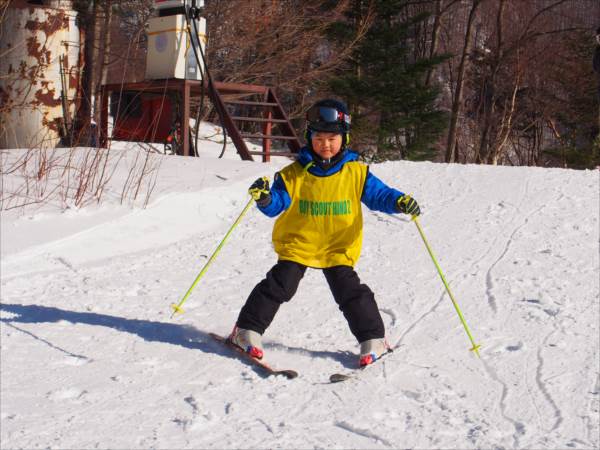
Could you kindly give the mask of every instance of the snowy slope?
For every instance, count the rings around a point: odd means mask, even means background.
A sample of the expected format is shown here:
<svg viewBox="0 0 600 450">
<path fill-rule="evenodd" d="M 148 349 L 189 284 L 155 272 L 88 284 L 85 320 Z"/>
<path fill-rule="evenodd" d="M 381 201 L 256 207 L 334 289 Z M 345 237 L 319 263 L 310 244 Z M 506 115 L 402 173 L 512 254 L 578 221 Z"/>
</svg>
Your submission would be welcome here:
<svg viewBox="0 0 600 450">
<path fill-rule="evenodd" d="M 265 378 L 210 340 L 208 332 L 228 334 L 251 288 L 276 261 L 270 243 L 271 221 L 252 207 L 189 299 L 183 315 L 171 320 L 169 305 L 179 300 L 248 200 L 246 188 L 257 176 L 273 174 L 285 161 L 267 164 L 215 159 L 220 146 L 206 144 L 201 158 L 164 157 L 155 194 L 147 210 L 130 209 L 113 204 L 62 213 L 44 211 L 2 212 L 0 447 L 4 448 L 599 448 L 599 172 L 398 162 L 375 165 L 370 169 L 388 183 L 414 195 L 425 210 L 421 223 L 477 341 L 483 345 L 480 360 L 468 351 L 469 342 L 413 223 L 404 218 L 365 211 L 365 239 L 358 274 L 375 292 L 391 341 L 400 348 L 352 381 L 329 385 L 327 376 L 355 365 L 357 347 L 319 271 L 308 271 L 293 302 L 283 306 L 265 337 L 266 357 L 274 366 L 299 370 L 299 379 Z"/>
</svg>

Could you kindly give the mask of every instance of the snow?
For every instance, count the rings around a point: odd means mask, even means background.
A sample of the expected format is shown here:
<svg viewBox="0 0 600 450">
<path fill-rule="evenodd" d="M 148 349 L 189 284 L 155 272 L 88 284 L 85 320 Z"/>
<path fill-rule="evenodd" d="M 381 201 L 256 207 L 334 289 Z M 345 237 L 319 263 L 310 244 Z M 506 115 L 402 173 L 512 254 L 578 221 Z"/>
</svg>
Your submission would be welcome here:
<svg viewBox="0 0 600 450">
<path fill-rule="evenodd" d="M 299 378 L 265 377 L 210 339 L 208 332 L 228 334 L 250 290 L 276 261 L 270 242 L 273 221 L 251 207 L 184 306 L 185 313 L 172 319 L 170 305 L 179 301 L 249 199 L 245 189 L 256 177 L 272 174 L 289 162 L 282 158 L 268 164 L 240 161 L 230 145 L 223 160 L 217 158 L 222 146 L 217 142 L 202 141 L 200 158 L 161 156 L 158 182 L 147 208 L 123 206 L 110 194 L 102 205 L 61 211 L 49 207 L 1 212 L 1 346 L 0 435 L 2 448 L 478 448 L 599 448 L 599 172 L 593 171 L 390 162 L 371 166 L 371 171 L 391 185 L 414 195 L 425 211 L 420 222 L 477 343 L 482 343 L 480 360 L 469 350 L 470 343 L 413 223 L 406 218 L 365 211 L 363 254 L 356 268 L 362 280 L 374 290 L 394 352 L 350 381 L 328 384 L 329 374 L 347 371 L 356 364 L 358 348 L 319 271 L 309 269 L 293 301 L 283 306 L 265 336 L 266 359 L 276 367 L 298 370 Z M 127 152 L 133 145 L 115 142 L 115 151 Z M 113 189 L 118 190 L 120 173 L 115 173 Z"/>
</svg>

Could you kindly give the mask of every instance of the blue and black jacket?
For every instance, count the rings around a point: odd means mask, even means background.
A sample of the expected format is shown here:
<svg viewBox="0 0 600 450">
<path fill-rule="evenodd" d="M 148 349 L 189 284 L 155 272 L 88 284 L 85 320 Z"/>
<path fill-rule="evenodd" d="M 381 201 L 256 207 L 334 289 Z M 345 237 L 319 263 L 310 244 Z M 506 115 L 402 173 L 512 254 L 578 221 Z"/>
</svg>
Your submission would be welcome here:
<svg viewBox="0 0 600 450">
<path fill-rule="evenodd" d="M 383 212 L 391 214 L 399 212 L 397 205 L 397 199 L 405 194 L 388 186 L 369 171 L 366 178 L 361 200 L 369 209 Z M 344 149 L 342 156 L 336 163 L 326 169 L 315 163 L 314 155 L 307 147 L 303 147 L 298 155 L 297 160 L 304 168 L 308 167 L 308 172 L 315 176 L 326 177 L 337 173 L 347 161 L 357 161 L 359 154 L 349 149 Z M 271 202 L 265 206 L 258 206 L 261 211 L 266 215 L 270 217 L 274 217 L 278 215 L 289 207 L 291 203 L 291 198 L 281 177 L 276 174 L 271 190 Z"/>
</svg>

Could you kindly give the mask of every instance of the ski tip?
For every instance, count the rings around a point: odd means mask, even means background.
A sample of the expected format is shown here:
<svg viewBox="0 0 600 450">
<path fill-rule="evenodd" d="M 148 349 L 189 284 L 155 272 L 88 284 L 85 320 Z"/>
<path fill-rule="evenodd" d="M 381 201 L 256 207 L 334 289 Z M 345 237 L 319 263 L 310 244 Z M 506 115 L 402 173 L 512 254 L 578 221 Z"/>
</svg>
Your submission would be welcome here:
<svg viewBox="0 0 600 450">
<path fill-rule="evenodd" d="M 332 374 L 329 378 L 330 382 L 332 383 L 336 383 L 348 380 L 352 376 L 337 373 L 336 374 Z"/>
<path fill-rule="evenodd" d="M 277 375 L 282 375 L 288 379 L 294 379 L 298 377 L 298 372 L 291 370 L 287 369 L 289 370 L 284 370 L 274 371 L 274 374 Z"/>
<path fill-rule="evenodd" d="M 297 378 L 299 374 L 294 370 L 288 369 L 276 370 L 264 361 L 254 358 L 239 347 L 231 342 L 228 338 L 222 336 L 214 333 L 208 333 L 208 336 L 221 343 L 233 351 L 243 359 L 248 362 L 268 376 L 276 375 L 275 376 L 281 375 L 288 379 L 292 379 Z"/>
</svg>

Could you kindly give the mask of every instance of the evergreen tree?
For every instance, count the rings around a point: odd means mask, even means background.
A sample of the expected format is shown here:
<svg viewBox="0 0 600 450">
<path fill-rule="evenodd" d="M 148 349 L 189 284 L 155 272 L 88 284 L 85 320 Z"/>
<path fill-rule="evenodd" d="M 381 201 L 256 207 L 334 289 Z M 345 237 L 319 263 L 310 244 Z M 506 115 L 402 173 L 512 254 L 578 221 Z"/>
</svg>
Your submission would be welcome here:
<svg viewBox="0 0 600 450">
<path fill-rule="evenodd" d="M 428 58 L 416 57 L 417 32 L 430 17 L 430 13 L 426 12 L 410 16 L 409 11 L 410 0 L 355 0 L 346 23 L 337 25 L 332 31 L 335 39 L 352 39 L 354 30 L 370 11 L 376 13 L 372 24 L 349 62 L 349 67 L 332 80 L 330 86 L 333 92 L 349 101 L 353 116 L 353 137 L 358 137 L 361 143 L 377 147 L 375 158 L 379 160 L 392 159 L 407 159 L 420 160 L 432 158 L 436 152 L 434 145 L 447 124 L 447 116 L 437 108 L 436 101 L 440 90 L 434 86 L 427 86 L 424 80 L 428 71 L 448 58 L 444 55 Z"/>
</svg>

